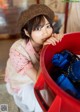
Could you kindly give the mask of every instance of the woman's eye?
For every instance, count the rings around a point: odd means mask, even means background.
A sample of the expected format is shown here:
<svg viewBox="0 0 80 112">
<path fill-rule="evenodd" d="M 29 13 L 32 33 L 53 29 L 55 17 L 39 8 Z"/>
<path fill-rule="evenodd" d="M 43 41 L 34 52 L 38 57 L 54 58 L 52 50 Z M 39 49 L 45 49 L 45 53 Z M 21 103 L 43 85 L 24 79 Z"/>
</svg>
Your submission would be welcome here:
<svg viewBox="0 0 80 112">
<path fill-rule="evenodd" d="M 41 27 L 39 27 L 35 28 L 36 31 L 40 31 L 41 29 Z"/>
<path fill-rule="evenodd" d="M 49 25 L 47 25 L 47 28 L 51 28 L 51 26 Z"/>
</svg>

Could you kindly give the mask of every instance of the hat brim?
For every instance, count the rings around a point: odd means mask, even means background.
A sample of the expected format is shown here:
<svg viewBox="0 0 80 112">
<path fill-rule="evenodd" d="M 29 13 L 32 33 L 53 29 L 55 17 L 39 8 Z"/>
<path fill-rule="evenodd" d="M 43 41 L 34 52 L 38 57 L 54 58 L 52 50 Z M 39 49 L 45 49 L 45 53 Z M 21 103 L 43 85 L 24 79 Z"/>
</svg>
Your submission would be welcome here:
<svg viewBox="0 0 80 112">
<path fill-rule="evenodd" d="M 30 20 L 37 16 L 42 15 L 48 16 L 53 22 L 54 16 L 54 12 L 47 6 L 43 4 L 34 4 L 32 5 L 26 10 L 22 12 L 18 22 L 18 26 L 21 28 Z"/>
</svg>

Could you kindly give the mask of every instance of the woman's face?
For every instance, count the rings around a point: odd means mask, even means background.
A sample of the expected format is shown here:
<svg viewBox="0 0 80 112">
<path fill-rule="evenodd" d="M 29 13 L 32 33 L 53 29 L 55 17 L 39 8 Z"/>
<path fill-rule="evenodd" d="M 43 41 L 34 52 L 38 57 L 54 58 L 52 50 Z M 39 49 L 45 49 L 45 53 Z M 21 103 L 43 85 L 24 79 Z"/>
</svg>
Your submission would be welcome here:
<svg viewBox="0 0 80 112">
<path fill-rule="evenodd" d="M 46 18 L 44 16 L 44 24 L 41 23 L 37 28 L 36 26 L 36 29 L 31 32 L 31 37 L 33 38 L 31 38 L 34 43 L 42 45 L 52 34 L 53 30 L 50 24 Z"/>
</svg>

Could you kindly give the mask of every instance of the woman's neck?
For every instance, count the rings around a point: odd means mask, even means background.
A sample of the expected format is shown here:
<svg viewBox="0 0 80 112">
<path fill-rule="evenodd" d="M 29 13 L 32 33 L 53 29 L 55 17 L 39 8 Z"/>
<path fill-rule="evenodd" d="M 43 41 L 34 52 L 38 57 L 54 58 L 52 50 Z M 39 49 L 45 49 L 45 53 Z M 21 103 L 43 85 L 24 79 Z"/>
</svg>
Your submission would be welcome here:
<svg viewBox="0 0 80 112">
<path fill-rule="evenodd" d="M 32 45 L 36 52 L 39 53 L 43 46 L 38 44 L 31 40 Z"/>
</svg>

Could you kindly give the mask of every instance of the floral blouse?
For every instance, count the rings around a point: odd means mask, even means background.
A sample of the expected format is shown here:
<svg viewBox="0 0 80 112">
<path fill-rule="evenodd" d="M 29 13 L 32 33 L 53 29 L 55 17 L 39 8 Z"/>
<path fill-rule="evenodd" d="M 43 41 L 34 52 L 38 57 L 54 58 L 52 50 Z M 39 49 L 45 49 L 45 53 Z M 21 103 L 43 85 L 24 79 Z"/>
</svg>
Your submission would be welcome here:
<svg viewBox="0 0 80 112">
<path fill-rule="evenodd" d="M 29 41 L 27 44 L 25 40 L 21 39 L 17 41 L 12 45 L 11 49 L 10 47 L 9 58 L 7 62 L 5 74 L 5 80 L 8 84 L 9 82 L 10 88 L 11 90 L 9 91 L 17 91 L 21 89 L 19 88 L 21 88 L 26 84 L 34 83 L 30 77 L 28 77 L 27 72 L 27 71 L 33 67 L 35 67 L 37 70 L 39 66 L 38 67 L 39 63 L 39 59 L 38 58 L 39 56 L 35 51 L 30 41 Z"/>
</svg>

